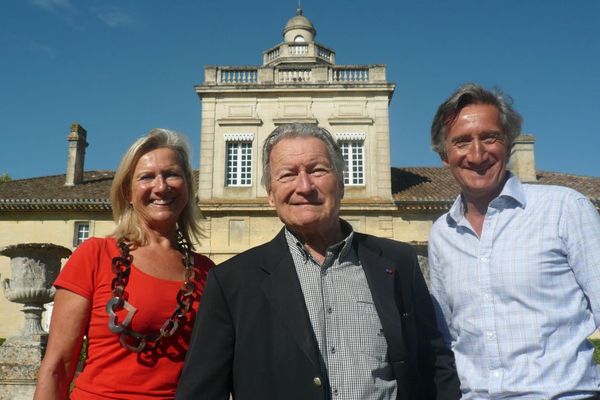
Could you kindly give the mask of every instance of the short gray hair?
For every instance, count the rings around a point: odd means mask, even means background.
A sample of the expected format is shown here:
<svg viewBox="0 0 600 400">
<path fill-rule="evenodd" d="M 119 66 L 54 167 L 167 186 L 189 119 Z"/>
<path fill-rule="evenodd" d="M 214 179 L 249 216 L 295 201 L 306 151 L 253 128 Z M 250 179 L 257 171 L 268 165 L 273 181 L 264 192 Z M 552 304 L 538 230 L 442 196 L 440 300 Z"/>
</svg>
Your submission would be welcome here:
<svg viewBox="0 0 600 400">
<path fill-rule="evenodd" d="M 271 186 L 270 155 L 274 146 L 282 140 L 289 138 L 298 138 L 296 137 L 307 138 L 313 137 L 320 140 L 325 144 L 330 162 L 335 173 L 339 180 L 343 183 L 343 174 L 345 167 L 345 161 L 340 147 L 336 141 L 327 130 L 311 123 L 292 123 L 281 125 L 274 130 L 266 139 L 263 145 L 262 158 L 263 173 L 261 182 L 268 192 Z"/>
<path fill-rule="evenodd" d="M 495 106 L 499 111 L 503 132 L 506 137 L 507 145 L 507 149 L 510 151 L 516 138 L 521 132 L 522 116 L 512 108 L 513 101 L 511 97 L 505 94 L 498 88 L 494 88 L 490 91 L 485 89 L 477 84 L 469 83 L 460 87 L 443 103 L 439 107 L 434 117 L 431 127 L 431 141 L 432 149 L 441 155 L 446 155 L 445 141 L 448 129 L 454 122 L 461 110 L 467 106 L 475 104 L 482 104 Z"/>
</svg>

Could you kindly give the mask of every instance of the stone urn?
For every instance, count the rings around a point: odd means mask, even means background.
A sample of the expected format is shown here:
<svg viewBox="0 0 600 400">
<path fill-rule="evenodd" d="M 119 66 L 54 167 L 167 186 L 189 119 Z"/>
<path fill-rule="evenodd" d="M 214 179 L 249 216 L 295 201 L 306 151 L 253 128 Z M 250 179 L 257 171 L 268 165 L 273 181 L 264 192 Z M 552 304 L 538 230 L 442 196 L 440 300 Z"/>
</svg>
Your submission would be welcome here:
<svg viewBox="0 0 600 400">
<path fill-rule="evenodd" d="M 19 303 L 24 305 L 22 310 L 25 314 L 25 324 L 20 337 L 31 337 L 46 334 L 41 325 L 41 315 L 44 310 L 43 304 L 53 301 L 55 290 L 52 285 L 57 277 L 61 267 L 61 260 L 69 256 L 72 252 L 64 247 L 47 243 L 28 243 L 6 246 L 0 250 L 0 254 L 5 256 L 10 257 L 11 279 L 3 279 L 2 284 L 5 296 L 9 301 Z"/>
<path fill-rule="evenodd" d="M 44 304 L 53 300 L 55 290 L 52 286 L 61 268 L 61 259 L 68 257 L 72 252 L 68 249 L 58 245 L 43 243 L 29 243 L 6 246 L 0 250 L 0 254 L 10 258 L 11 278 L 1 281 L 5 296 L 9 301 L 23 304 L 23 311 L 25 315 L 25 324 L 20 334 L 8 338 L 0 347 L 0 399 L 23 400 L 30 400 L 33 396 L 40 364 L 45 352 L 48 335 L 41 327 L 41 316 L 44 309 Z"/>
</svg>

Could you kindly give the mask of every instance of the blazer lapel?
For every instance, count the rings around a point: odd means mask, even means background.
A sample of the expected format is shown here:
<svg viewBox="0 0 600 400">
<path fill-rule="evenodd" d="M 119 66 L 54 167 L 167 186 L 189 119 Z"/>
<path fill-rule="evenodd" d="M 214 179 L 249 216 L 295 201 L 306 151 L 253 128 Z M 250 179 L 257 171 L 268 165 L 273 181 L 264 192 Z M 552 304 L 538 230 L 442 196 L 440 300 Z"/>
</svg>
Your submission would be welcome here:
<svg viewBox="0 0 600 400">
<path fill-rule="evenodd" d="M 396 265 L 393 261 L 382 255 L 380 249 L 364 245 L 364 238 L 359 234 L 355 233 L 355 247 L 372 293 L 373 300 L 379 316 L 388 344 L 388 351 L 391 361 L 405 359 L 407 352 L 402 331 L 402 326 L 400 313 L 396 301 L 396 297 L 401 295 L 395 292 L 401 288 L 395 282 L 400 279 Z"/>
<path fill-rule="evenodd" d="M 292 257 L 289 250 L 283 229 L 271 243 L 266 257 L 272 261 L 265 264 L 263 269 L 270 275 L 263 280 L 261 289 L 290 335 L 309 359 L 314 363 L 315 367 L 319 368 L 319 356 L 318 345 L 315 338 L 302 291 L 295 269 Z"/>
</svg>

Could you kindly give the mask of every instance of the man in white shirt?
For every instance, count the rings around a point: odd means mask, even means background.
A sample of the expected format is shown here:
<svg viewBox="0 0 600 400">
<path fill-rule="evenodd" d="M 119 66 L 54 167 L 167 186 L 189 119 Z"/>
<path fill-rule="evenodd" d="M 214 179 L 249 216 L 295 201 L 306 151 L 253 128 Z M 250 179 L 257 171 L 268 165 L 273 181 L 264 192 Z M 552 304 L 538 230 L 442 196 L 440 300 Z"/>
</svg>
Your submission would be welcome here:
<svg viewBox="0 0 600 400">
<path fill-rule="evenodd" d="M 463 399 L 597 399 L 600 388 L 600 372 L 592 360 L 593 347 L 587 339 L 600 324 L 600 216 L 588 199 L 578 192 L 562 187 L 522 183 L 506 169 L 513 141 L 520 134 L 521 118 L 499 91 L 488 91 L 475 84 L 467 84 L 460 88 L 440 106 L 432 124 L 432 144 L 461 187 L 461 193 L 449 211 L 435 222 L 429 238 L 429 258 L 431 277 L 431 290 L 445 337 L 455 354 Z"/>
</svg>

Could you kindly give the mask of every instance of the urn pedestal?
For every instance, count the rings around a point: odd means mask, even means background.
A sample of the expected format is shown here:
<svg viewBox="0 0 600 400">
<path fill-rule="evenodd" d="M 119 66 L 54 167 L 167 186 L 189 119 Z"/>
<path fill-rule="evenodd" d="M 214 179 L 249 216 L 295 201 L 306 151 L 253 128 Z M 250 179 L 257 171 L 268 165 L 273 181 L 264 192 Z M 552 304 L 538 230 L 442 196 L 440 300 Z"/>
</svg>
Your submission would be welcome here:
<svg viewBox="0 0 600 400">
<path fill-rule="evenodd" d="M 8 338 L 0 348 L 0 399 L 9 399 L 13 400 L 32 399 L 39 367 L 45 351 L 48 335 L 41 327 L 41 317 L 44 310 L 44 304 L 53 300 L 55 290 L 52 285 L 60 270 L 62 259 L 68 257 L 72 252 L 68 249 L 58 245 L 43 243 L 28 243 L 8 246 L 0 250 L 0 254 L 5 256 L 10 257 L 11 279 L 5 279 L 1 282 L 5 296 L 9 301 L 23 304 L 22 311 L 25 315 L 25 321 L 22 329 L 18 335 Z"/>
</svg>

